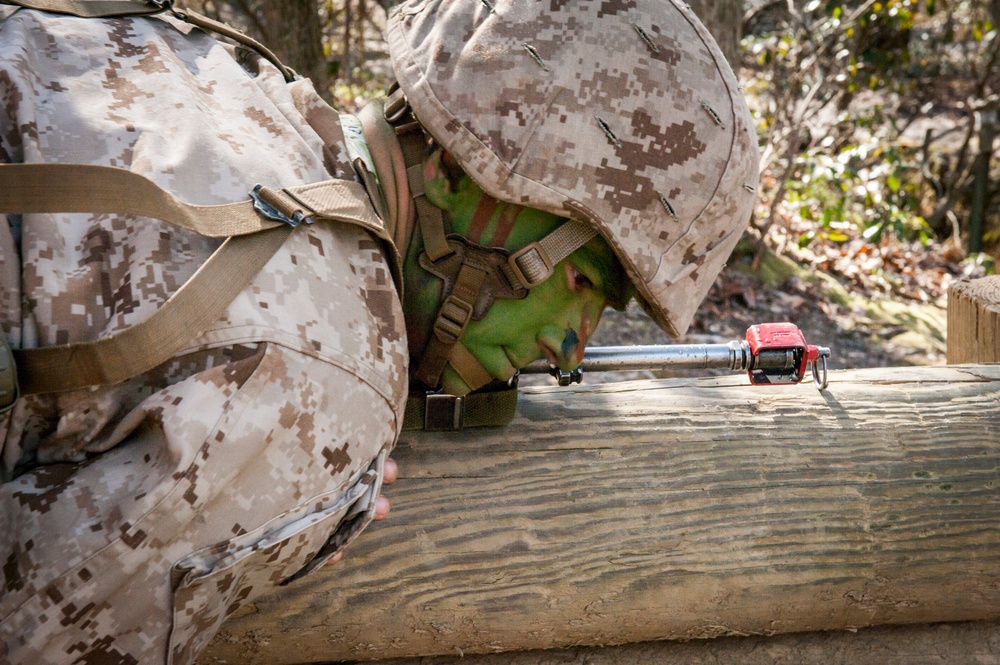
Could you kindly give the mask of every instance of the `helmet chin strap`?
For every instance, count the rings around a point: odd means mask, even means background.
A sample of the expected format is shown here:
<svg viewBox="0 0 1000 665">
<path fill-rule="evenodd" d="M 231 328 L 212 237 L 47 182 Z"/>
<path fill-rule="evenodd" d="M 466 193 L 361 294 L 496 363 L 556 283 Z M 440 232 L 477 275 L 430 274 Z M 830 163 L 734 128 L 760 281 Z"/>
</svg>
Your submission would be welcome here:
<svg viewBox="0 0 1000 665">
<path fill-rule="evenodd" d="M 503 248 L 481 246 L 460 236 L 446 234 L 442 211 L 427 200 L 424 189 L 423 162 L 427 147 L 425 134 L 410 110 L 400 89 L 396 88 L 384 103 L 377 101 L 368 104 L 358 116 L 386 197 L 389 228 L 398 247 L 404 250 L 417 226 L 425 249 L 420 258 L 420 266 L 443 281 L 442 303 L 437 313 L 429 340 L 411 377 L 430 388 L 439 387 L 441 375 L 447 364 L 474 391 L 495 379 L 460 341 L 470 321 L 484 318 L 496 298 L 520 299 L 552 275 L 554 266 L 596 235 L 594 227 L 570 219 L 548 235 L 512 254 Z"/>
</svg>

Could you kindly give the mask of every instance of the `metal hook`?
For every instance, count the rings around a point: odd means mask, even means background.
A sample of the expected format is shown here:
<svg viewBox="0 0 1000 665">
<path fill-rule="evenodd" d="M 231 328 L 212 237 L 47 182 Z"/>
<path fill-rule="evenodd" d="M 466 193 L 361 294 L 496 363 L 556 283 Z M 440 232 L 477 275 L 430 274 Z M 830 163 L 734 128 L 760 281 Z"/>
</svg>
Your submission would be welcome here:
<svg viewBox="0 0 1000 665">
<path fill-rule="evenodd" d="M 814 381 L 820 391 L 825 390 L 828 386 L 828 374 L 827 355 L 823 355 L 821 354 L 819 358 L 810 364 Z M 820 377 L 820 371 L 818 367 L 820 361 L 822 361 L 822 380 Z"/>
</svg>

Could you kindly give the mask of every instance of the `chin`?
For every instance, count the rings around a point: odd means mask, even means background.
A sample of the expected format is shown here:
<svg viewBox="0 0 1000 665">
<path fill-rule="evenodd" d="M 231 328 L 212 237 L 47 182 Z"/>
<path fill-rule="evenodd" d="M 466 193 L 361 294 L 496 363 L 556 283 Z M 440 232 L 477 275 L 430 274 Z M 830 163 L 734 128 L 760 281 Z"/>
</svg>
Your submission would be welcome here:
<svg viewBox="0 0 1000 665">
<path fill-rule="evenodd" d="M 446 368 L 441 379 L 441 390 L 445 393 L 457 396 L 464 396 L 470 392 L 469 386 L 456 375 L 450 368 Z"/>
</svg>

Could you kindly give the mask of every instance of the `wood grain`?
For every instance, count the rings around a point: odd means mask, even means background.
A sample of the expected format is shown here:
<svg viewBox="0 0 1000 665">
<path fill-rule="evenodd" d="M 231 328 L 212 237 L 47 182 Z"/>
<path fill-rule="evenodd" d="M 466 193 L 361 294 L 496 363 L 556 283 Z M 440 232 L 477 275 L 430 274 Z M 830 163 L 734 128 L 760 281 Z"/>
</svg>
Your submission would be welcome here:
<svg viewBox="0 0 1000 665">
<path fill-rule="evenodd" d="M 627 643 L 639 641 L 850 628 L 877 624 L 1000 619 L 1000 365 L 865 370 L 831 373 L 830 389 L 822 394 L 810 385 L 765 389 L 744 386 L 744 378 L 644 381 L 567 389 L 527 389 L 514 424 L 502 429 L 404 436 L 395 454 L 402 478 L 387 491 L 394 504 L 390 519 L 365 533 L 341 564 L 258 601 L 231 619 L 200 662 L 297 663 Z"/>
<path fill-rule="evenodd" d="M 950 364 L 1000 362 L 1000 276 L 991 276 L 978 279 L 956 282 L 949 287 L 948 306 L 947 357 Z"/>
</svg>

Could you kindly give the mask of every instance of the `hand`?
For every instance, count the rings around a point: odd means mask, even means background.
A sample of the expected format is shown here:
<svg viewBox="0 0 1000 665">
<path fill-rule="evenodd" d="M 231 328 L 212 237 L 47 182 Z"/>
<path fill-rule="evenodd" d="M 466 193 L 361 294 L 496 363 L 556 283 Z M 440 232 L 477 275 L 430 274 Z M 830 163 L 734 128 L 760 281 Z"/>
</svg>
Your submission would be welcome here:
<svg viewBox="0 0 1000 665">
<path fill-rule="evenodd" d="M 398 466 L 394 459 L 388 458 L 384 462 L 383 477 L 383 485 L 392 484 L 398 476 Z M 390 512 L 391 506 L 389 499 L 380 494 L 376 499 L 376 506 L 374 516 L 374 520 L 382 520 L 386 518 Z M 339 562 L 343 557 L 342 550 L 329 559 L 325 565 L 333 565 Z"/>
</svg>

